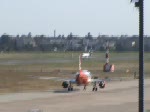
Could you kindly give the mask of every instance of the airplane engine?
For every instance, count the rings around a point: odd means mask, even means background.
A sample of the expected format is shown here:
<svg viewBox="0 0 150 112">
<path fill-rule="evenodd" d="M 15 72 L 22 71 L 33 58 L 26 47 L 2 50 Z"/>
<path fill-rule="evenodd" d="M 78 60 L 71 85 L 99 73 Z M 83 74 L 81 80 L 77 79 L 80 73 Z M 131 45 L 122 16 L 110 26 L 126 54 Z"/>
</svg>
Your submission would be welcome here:
<svg viewBox="0 0 150 112">
<path fill-rule="evenodd" d="M 99 88 L 101 88 L 101 89 L 105 88 L 105 81 L 101 81 L 99 84 Z"/>
<path fill-rule="evenodd" d="M 67 81 L 64 81 L 62 84 L 63 88 L 68 88 L 69 85 Z"/>
</svg>

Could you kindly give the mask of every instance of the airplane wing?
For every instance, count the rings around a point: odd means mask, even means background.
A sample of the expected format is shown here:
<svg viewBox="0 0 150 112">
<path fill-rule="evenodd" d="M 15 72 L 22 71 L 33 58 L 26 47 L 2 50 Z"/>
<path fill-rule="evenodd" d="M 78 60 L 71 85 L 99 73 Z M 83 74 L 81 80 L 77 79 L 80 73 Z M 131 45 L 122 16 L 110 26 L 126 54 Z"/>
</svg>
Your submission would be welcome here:
<svg viewBox="0 0 150 112">
<path fill-rule="evenodd" d="M 51 80 L 60 81 L 64 81 L 69 83 L 70 82 L 73 84 L 77 83 L 76 82 L 76 80 L 74 79 L 67 79 L 63 78 L 65 79 L 58 77 L 52 77 L 40 76 L 42 77 L 37 77 L 38 79 L 45 80 Z"/>
<path fill-rule="evenodd" d="M 71 82 L 72 84 L 76 84 L 76 80 L 74 79 L 60 79 L 56 81 L 61 81 L 69 83 Z"/>
<path fill-rule="evenodd" d="M 100 82 L 105 80 L 99 79 L 91 79 L 92 84 L 94 82 Z"/>
</svg>

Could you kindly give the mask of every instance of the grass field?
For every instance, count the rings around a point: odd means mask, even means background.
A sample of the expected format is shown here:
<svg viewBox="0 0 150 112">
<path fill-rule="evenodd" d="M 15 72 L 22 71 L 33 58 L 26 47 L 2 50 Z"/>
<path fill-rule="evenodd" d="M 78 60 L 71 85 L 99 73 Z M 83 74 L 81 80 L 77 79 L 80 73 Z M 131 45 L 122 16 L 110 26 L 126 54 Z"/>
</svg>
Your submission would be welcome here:
<svg viewBox="0 0 150 112">
<path fill-rule="evenodd" d="M 79 63 L 78 62 L 79 54 L 82 52 L 65 52 L 67 53 L 61 52 L 54 53 L 45 52 L 47 53 L 39 52 L 33 52 L 29 53 L 6 53 L 0 54 L 0 91 L 1 93 L 8 92 L 25 91 L 36 90 L 43 90 L 51 88 L 61 88 L 61 82 L 53 80 L 41 80 L 35 77 L 44 76 L 54 77 L 67 78 L 74 78 L 73 74 L 77 72 Z M 88 59 L 84 59 L 82 62 L 82 69 L 86 69 L 90 70 L 93 74 L 93 76 L 98 76 L 99 78 L 114 77 L 133 77 L 134 72 L 138 73 L 138 52 L 132 52 L 110 53 L 110 63 L 115 65 L 115 72 L 113 73 L 107 73 L 103 72 L 103 66 L 105 63 L 105 52 L 95 52 L 97 53 L 93 53 L 92 57 Z M 150 76 L 150 53 L 145 53 L 145 63 L 144 61 L 145 67 L 145 76 L 148 77 Z"/>
</svg>

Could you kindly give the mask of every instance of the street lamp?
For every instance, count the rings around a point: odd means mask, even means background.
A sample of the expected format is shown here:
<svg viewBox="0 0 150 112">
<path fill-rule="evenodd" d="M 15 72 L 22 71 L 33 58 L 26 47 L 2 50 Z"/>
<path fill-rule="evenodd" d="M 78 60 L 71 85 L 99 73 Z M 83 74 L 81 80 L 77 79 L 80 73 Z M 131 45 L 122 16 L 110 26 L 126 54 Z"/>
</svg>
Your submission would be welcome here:
<svg viewBox="0 0 150 112">
<path fill-rule="evenodd" d="M 139 112 L 144 112 L 144 0 L 132 0 L 130 1 L 135 3 L 135 7 L 138 7 L 139 9 Z"/>
</svg>

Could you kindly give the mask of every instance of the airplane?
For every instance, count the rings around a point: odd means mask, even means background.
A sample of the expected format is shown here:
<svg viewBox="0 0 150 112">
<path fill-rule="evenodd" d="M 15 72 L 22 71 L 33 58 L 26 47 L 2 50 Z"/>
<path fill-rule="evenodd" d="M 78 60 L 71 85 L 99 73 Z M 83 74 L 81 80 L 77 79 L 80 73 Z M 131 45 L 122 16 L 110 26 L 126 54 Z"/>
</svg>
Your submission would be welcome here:
<svg viewBox="0 0 150 112">
<path fill-rule="evenodd" d="M 67 80 L 63 81 L 62 86 L 64 87 L 62 88 L 67 88 L 69 92 L 70 91 L 73 91 L 73 84 L 77 84 L 78 86 L 83 85 L 84 87 L 83 91 L 84 90 L 86 90 L 86 86 L 91 83 L 94 83 L 93 88 L 93 89 L 91 90 L 96 91 L 98 90 L 97 83 L 98 83 L 99 88 L 103 89 L 104 87 L 105 89 L 105 81 L 98 79 L 92 79 L 92 75 L 90 71 L 86 70 L 82 70 L 81 67 L 81 65 L 82 61 L 81 63 L 82 55 L 81 53 L 79 56 L 79 72 L 76 73 L 75 75 L 76 75 L 74 79 Z"/>
<path fill-rule="evenodd" d="M 92 54 L 92 52 L 90 51 L 87 53 L 82 53 L 82 58 L 89 58 Z"/>
<path fill-rule="evenodd" d="M 89 58 L 90 54 L 91 53 L 82 53 L 82 58 Z"/>
</svg>

